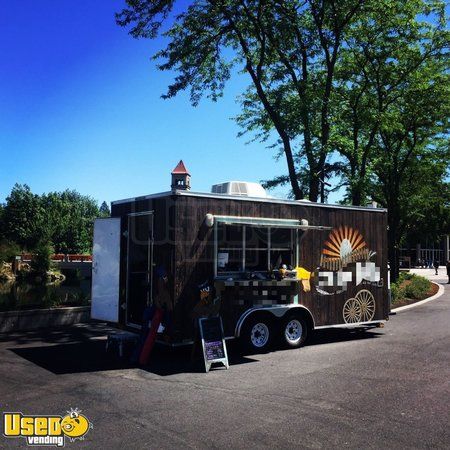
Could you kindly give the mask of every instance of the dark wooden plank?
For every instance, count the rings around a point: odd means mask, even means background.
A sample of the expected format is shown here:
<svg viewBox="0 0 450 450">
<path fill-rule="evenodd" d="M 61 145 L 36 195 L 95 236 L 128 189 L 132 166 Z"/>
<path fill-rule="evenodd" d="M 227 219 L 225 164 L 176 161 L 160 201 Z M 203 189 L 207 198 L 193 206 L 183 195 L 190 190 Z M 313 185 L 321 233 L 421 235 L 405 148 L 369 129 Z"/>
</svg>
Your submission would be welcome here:
<svg viewBox="0 0 450 450">
<path fill-rule="evenodd" d="M 388 313 L 387 298 L 387 273 L 386 268 L 387 258 L 386 213 L 335 208 L 321 208 L 306 204 L 280 204 L 276 203 L 243 201 L 237 199 L 184 196 L 168 196 L 152 200 L 138 199 L 137 201 L 112 206 L 112 215 L 122 217 L 122 225 L 125 226 L 127 213 L 153 209 L 155 213 L 155 262 L 164 264 L 171 278 L 170 282 L 173 307 L 173 330 L 178 338 L 187 338 L 192 334 L 195 317 L 194 311 L 200 300 L 199 285 L 207 281 L 213 284 L 213 276 L 214 246 L 212 229 L 208 229 L 203 225 L 205 214 L 257 217 L 300 219 L 307 219 L 311 225 L 329 226 L 335 228 L 346 226 L 356 229 L 363 235 L 369 249 L 377 253 L 374 260 L 382 270 L 381 276 L 385 282 L 383 288 L 368 286 L 376 301 L 376 312 L 375 319 L 385 319 Z M 306 293 L 300 290 L 300 302 L 312 312 L 317 326 L 343 323 L 342 311 L 345 301 L 356 294 L 363 287 L 350 285 L 348 290 L 341 294 L 327 296 L 321 295 L 313 288 L 318 278 L 313 278 L 311 292 Z M 304 233 L 300 242 L 300 266 L 317 274 L 324 244 L 328 237 L 329 231 L 310 230 Z M 222 313 L 226 334 L 230 332 L 230 325 L 242 311 L 230 305 L 232 300 L 225 295 L 223 308 L 235 308 L 230 320 Z M 126 261 L 126 240 L 122 241 L 122 259 Z M 121 288 L 125 282 L 121 277 Z M 122 264 L 121 272 L 125 270 Z"/>
</svg>

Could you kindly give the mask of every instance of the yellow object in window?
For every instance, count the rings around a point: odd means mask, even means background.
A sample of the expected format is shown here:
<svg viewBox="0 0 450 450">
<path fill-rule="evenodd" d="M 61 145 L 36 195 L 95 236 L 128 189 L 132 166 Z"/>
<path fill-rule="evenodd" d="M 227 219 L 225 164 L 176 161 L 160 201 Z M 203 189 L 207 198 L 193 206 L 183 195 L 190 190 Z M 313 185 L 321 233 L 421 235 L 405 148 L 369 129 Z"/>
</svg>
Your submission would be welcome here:
<svg viewBox="0 0 450 450">
<path fill-rule="evenodd" d="M 297 278 L 301 280 L 310 280 L 312 273 L 303 268 L 299 266 L 295 267 L 295 269 L 297 273 Z"/>
<path fill-rule="evenodd" d="M 301 280 L 302 285 L 304 292 L 308 292 L 311 290 L 310 279 L 313 274 L 305 269 L 301 267 L 298 266 L 294 268 L 297 273 L 297 279 Z"/>
</svg>

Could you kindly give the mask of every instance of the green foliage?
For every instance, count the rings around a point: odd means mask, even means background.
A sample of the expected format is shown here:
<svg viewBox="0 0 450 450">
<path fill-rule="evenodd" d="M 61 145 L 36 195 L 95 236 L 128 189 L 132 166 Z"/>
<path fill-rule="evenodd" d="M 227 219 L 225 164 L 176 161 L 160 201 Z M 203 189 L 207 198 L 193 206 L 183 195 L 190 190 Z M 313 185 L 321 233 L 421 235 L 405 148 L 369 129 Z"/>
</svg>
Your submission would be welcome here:
<svg viewBox="0 0 450 450">
<path fill-rule="evenodd" d="M 30 284 L 27 280 L 14 283 L 0 284 L 0 311 L 13 311 L 40 308 L 48 308 L 72 306 L 85 306 L 89 305 L 90 299 L 89 293 L 70 286 L 65 286 L 58 283 L 46 284 L 48 283 Z"/>
<path fill-rule="evenodd" d="M 339 152 L 350 162 L 343 172 L 348 188 L 348 194 L 354 203 L 363 202 L 372 191 L 371 182 L 382 192 L 378 200 L 391 209 L 395 208 L 389 196 L 395 197 L 400 189 L 397 185 L 402 182 L 405 170 L 427 149 L 434 149 L 433 140 L 446 130 L 445 118 L 449 111 L 449 78 L 446 72 L 448 41 L 448 33 L 441 24 L 442 2 L 429 3 L 422 1 L 396 2 L 380 2 L 381 9 L 376 17 L 377 27 L 362 26 L 352 37 L 352 45 L 346 49 L 343 82 L 339 89 L 340 100 L 343 106 L 338 112 L 335 141 Z M 415 185 L 418 192 L 421 185 Z"/>
<path fill-rule="evenodd" d="M 431 282 L 424 277 L 404 272 L 401 272 L 397 281 L 391 284 L 391 288 L 392 302 L 395 304 L 407 299 L 419 300 L 424 299 L 431 288 Z"/>
<path fill-rule="evenodd" d="M 118 24 L 129 27 L 131 35 L 137 38 L 154 38 L 162 31 L 168 45 L 156 55 L 160 69 L 177 73 L 164 98 L 169 98 L 184 90 L 189 90 L 192 104 L 197 105 L 203 94 L 215 101 L 222 95 L 226 81 L 238 71 L 246 73 L 251 81 L 238 98 L 242 108 L 236 120 L 242 130 L 241 135 L 248 133 L 251 139 L 271 144 L 278 158 L 286 158 L 288 172 L 265 182 L 267 188 L 290 184 L 293 197 L 325 201 L 327 193 L 340 185 L 347 188 L 345 202 L 360 206 L 373 199 L 389 210 L 389 257 L 394 281 L 399 273 L 398 250 L 403 239 L 424 226 L 427 233 L 435 236 L 450 229 L 450 198 L 447 174 L 449 163 L 448 119 L 450 110 L 450 74 L 448 70 L 449 33 L 445 13 L 445 2 L 441 0 L 357 0 L 328 1 L 268 0 L 171 1 L 127 0 L 128 7 L 116 16 Z M 341 177 L 338 186 L 330 189 L 323 182 L 333 175 Z M 174 4 L 184 12 L 173 17 Z"/>
<path fill-rule="evenodd" d="M 29 249 L 33 248 L 42 237 L 45 232 L 42 227 L 44 223 L 44 212 L 40 198 L 38 195 L 32 193 L 29 186 L 16 184 L 7 198 L 3 213 L 3 225 L 5 238 L 16 243 L 22 247 Z"/>
<path fill-rule="evenodd" d="M 395 283 L 391 283 L 391 289 L 392 303 L 394 304 L 400 302 L 405 299 L 406 295 L 405 288 L 402 284 L 402 283 L 397 282 Z"/>
<path fill-rule="evenodd" d="M 429 291 L 431 287 L 431 282 L 427 279 L 423 277 L 419 276 L 414 276 L 410 281 L 405 287 L 405 294 L 407 298 L 416 299 L 423 299 Z"/>
<path fill-rule="evenodd" d="M 4 205 L 0 203 L 0 236 L 3 236 L 4 234 Z"/>
<path fill-rule="evenodd" d="M 75 191 L 66 191 L 59 193 L 52 193 L 42 196 L 42 200 L 45 205 L 46 217 L 46 223 L 45 225 L 46 233 L 55 247 L 56 252 L 67 253 L 89 253 L 91 250 L 91 245 L 94 219 L 100 215 L 99 209 L 96 202 L 88 196 L 84 196 Z"/>
<path fill-rule="evenodd" d="M 90 253 L 92 245 L 93 222 L 96 217 L 106 217 L 109 213 L 109 209 L 106 204 L 99 208 L 96 201 L 73 190 L 68 190 L 61 192 L 53 192 L 39 196 L 32 193 L 28 186 L 16 184 L 7 198 L 6 203 L 2 209 L 2 223 L 3 235 L 9 240 L 16 243 L 22 248 L 32 252 L 40 241 L 47 241 L 52 243 L 57 253 Z"/>
<path fill-rule="evenodd" d="M 99 216 L 105 218 L 110 217 L 111 211 L 110 213 L 110 209 L 108 205 L 105 201 L 103 201 L 100 207 L 99 212 Z"/>
<path fill-rule="evenodd" d="M 51 257 L 54 253 L 54 250 L 50 243 L 44 241 L 40 241 L 37 245 L 34 250 L 32 260 L 30 265 L 32 272 L 41 276 L 45 276 L 51 267 Z"/>
<path fill-rule="evenodd" d="M 417 275 L 409 272 L 401 272 L 398 278 L 398 282 L 401 283 L 406 280 L 411 280 L 418 276 Z"/>
<path fill-rule="evenodd" d="M 3 241 L 0 241 L 0 263 L 5 262 L 11 263 L 15 256 L 16 256 L 21 254 L 21 250 L 20 248 L 16 243 L 5 240 L 1 240 Z"/>
<path fill-rule="evenodd" d="M 242 112 L 236 119 L 244 131 L 249 131 L 263 141 L 275 136 L 288 165 L 289 180 L 295 198 L 302 198 L 308 191 L 310 199 L 316 201 L 320 193 L 320 179 L 327 175 L 325 166 L 331 150 L 329 143 L 331 120 L 331 105 L 334 94 L 336 68 L 339 54 L 352 29 L 361 17 L 377 5 L 376 1 L 342 0 L 338 2 L 318 1 L 233 0 L 209 2 L 195 0 L 188 2 L 137 0 L 127 0 L 128 7 L 116 16 L 118 24 L 129 27 L 131 35 L 137 38 L 154 38 L 162 31 L 168 42 L 167 47 L 156 54 L 160 70 L 175 71 L 177 75 L 164 96 L 168 99 L 183 90 L 189 90 L 192 104 L 197 105 L 202 96 L 206 95 L 214 101 L 221 97 L 227 80 L 238 71 L 248 73 L 250 84 L 241 97 Z M 307 176 L 306 185 L 300 185 L 297 174 L 303 170 Z M 172 14 L 175 3 L 184 12 L 173 19 Z"/>
</svg>

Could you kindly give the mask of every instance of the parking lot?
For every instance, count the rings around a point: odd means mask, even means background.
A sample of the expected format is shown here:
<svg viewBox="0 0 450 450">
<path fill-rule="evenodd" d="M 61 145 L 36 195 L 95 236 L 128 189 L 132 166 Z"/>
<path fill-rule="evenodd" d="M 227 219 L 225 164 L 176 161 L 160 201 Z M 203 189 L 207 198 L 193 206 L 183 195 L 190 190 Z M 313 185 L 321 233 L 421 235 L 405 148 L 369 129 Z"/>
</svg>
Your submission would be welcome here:
<svg viewBox="0 0 450 450">
<path fill-rule="evenodd" d="M 439 299 L 392 316 L 385 328 L 360 331 L 334 329 L 317 332 L 306 347 L 296 350 L 281 350 L 259 355 L 242 355 L 232 343 L 229 348 L 231 366 L 228 371 L 219 369 L 206 374 L 191 365 L 189 348 L 172 352 L 157 348 L 147 369 L 137 368 L 104 353 L 105 337 L 108 330 L 104 325 L 82 325 L 44 332 L 31 332 L 0 336 L 0 395 L 2 411 L 20 411 L 26 414 L 63 414 L 72 407 L 81 409 L 94 425 L 84 441 L 68 442 L 67 446 L 75 448 L 259 448 L 288 447 L 325 448 L 347 447 L 352 448 L 448 448 L 450 444 L 449 422 L 450 296 L 448 291 Z M 22 448 L 27 445 L 23 439 L 8 439 L 8 447 Z"/>
</svg>

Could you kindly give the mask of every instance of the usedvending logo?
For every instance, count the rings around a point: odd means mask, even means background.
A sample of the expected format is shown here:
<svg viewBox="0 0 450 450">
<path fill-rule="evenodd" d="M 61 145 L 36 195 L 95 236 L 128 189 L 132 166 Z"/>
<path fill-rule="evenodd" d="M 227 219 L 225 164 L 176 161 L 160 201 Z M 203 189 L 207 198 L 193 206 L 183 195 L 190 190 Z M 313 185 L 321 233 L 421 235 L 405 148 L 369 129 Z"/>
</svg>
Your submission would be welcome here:
<svg viewBox="0 0 450 450">
<path fill-rule="evenodd" d="M 49 446 L 64 447 L 67 438 L 72 442 L 76 440 L 84 440 L 85 436 L 92 427 L 92 424 L 86 416 L 81 414 L 81 410 L 71 408 L 65 416 L 53 415 L 55 416 L 37 416 L 25 415 L 20 412 L 9 412 L 3 413 L 3 436 L 7 438 L 24 438 L 28 446 Z"/>
</svg>

